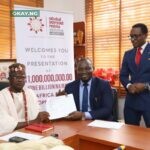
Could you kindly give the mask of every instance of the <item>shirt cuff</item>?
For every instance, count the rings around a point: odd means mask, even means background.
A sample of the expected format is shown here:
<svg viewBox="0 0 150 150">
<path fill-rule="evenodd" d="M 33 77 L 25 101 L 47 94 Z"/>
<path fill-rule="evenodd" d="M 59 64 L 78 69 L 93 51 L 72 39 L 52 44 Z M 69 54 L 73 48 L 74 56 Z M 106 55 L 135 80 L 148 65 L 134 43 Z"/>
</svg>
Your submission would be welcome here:
<svg viewBox="0 0 150 150">
<path fill-rule="evenodd" d="M 149 83 L 145 83 L 145 89 L 149 91 L 150 91 L 150 84 Z"/>
<path fill-rule="evenodd" d="M 92 119 L 92 117 L 90 113 L 88 112 L 83 113 L 85 114 L 85 119 L 90 119 L 88 120 Z"/>
<path fill-rule="evenodd" d="M 130 85 L 133 85 L 130 83 L 128 83 L 126 87 L 128 89 Z"/>
</svg>

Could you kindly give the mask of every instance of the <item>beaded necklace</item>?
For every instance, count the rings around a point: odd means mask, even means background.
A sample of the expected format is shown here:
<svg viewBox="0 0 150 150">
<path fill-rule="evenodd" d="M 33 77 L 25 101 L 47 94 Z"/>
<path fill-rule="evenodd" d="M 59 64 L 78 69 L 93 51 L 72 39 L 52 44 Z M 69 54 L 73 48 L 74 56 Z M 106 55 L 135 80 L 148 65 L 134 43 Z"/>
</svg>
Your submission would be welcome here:
<svg viewBox="0 0 150 150">
<path fill-rule="evenodd" d="M 28 117 L 27 104 L 26 96 L 24 90 L 22 90 L 23 96 L 24 105 L 25 115 L 25 120 L 28 125 Z M 14 101 L 14 98 L 12 90 L 9 88 L 10 93 Z"/>
</svg>

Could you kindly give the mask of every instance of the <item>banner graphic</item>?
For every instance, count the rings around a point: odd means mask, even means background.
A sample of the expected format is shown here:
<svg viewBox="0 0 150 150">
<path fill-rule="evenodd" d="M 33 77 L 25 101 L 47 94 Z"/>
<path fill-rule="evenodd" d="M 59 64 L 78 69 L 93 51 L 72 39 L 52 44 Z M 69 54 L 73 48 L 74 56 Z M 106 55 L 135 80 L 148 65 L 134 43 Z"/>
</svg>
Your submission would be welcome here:
<svg viewBox="0 0 150 150">
<path fill-rule="evenodd" d="M 74 63 L 73 40 L 73 15 L 70 13 L 62 13 L 43 10 L 40 10 L 40 17 L 15 17 L 15 22 L 16 44 L 16 50 L 17 62 L 22 63 L 26 66 L 27 79 L 25 80 L 27 81 L 26 85 L 30 88 L 34 90 L 37 96 L 40 105 L 45 105 L 46 101 L 51 99 L 59 89 L 64 89 L 66 83 L 71 82 L 74 78 Z M 15 6 L 15 10 L 24 10 L 22 11 L 28 10 L 28 8 L 21 7 L 19 6 Z"/>
</svg>

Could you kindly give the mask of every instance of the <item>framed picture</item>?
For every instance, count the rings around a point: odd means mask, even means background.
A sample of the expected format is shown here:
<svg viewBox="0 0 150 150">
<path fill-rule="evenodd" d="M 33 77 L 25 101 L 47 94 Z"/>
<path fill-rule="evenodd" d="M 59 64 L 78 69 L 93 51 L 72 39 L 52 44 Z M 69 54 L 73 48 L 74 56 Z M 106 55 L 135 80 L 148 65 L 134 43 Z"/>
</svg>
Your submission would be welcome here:
<svg viewBox="0 0 150 150">
<path fill-rule="evenodd" d="M 8 71 L 9 71 L 8 67 L 12 64 L 16 62 L 16 59 L 0 59 L 0 81 L 5 81 L 3 82 L 8 81 Z"/>
</svg>

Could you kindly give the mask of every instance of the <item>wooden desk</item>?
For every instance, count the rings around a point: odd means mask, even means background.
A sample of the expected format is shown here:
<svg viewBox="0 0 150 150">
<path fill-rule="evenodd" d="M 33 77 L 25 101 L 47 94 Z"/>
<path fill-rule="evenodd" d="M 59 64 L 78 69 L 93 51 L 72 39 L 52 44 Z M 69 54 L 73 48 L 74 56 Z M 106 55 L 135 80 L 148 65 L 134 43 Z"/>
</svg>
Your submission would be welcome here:
<svg viewBox="0 0 150 150">
<path fill-rule="evenodd" d="M 51 123 L 54 127 L 54 130 L 51 130 L 44 133 L 42 133 L 43 136 L 49 136 L 53 133 L 57 133 L 59 136 L 58 138 L 64 141 L 65 144 L 70 146 L 74 148 L 75 150 L 79 150 L 79 144 L 78 135 L 77 137 L 78 132 L 82 130 L 86 127 L 88 126 L 86 125 L 92 121 L 71 121 L 57 120 L 59 121 L 55 121 Z M 19 131 L 27 133 L 29 133 L 41 135 L 42 134 L 40 133 L 31 131 L 23 129 L 19 129 L 21 130 L 17 130 Z"/>
<path fill-rule="evenodd" d="M 82 150 L 111 150 L 116 147 L 117 147 L 122 144 L 126 146 L 126 150 L 150 150 L 150 141 L 149 143 L 150 135 L 150 129 L 146 128 L 139 127 L 135 126 L 128 125 L 124 125 L 119 129 L 117 130 L 113 129 L 109 129 L 90 127 L 85 127 L 87 128 L 83 130 L 78 133 L 79 143 L 79 149 Z"/>
<path fill-rule="evenodd" d="M 150 150 L 150 141 L 149 143 L 150 135 L 150 129 L 134 126 L 126 125 L 122 126 L 119 130 L 112 129 L 108 129 L 92 127 L 86 125 L 92 121 L 68 121 L 58 120 L 60 121 L 55 121 L 51 123 L 54 125 L 54 130 L 51 130 L 41 134 L 44 136 L 48 136 L 53 133 L 55 133 L 59 134 L 59 139 L 63 140 L 65 144 L 71 146 L 76 150 L 112 150 L 112 149 L 117 147 L 122 144 L 126 145 L 126 150 Z M 20 129 L 19 131 L 41 135 L 40 133 L 36 132 L 32 132 L 24 129 Z"/>
</svg>

